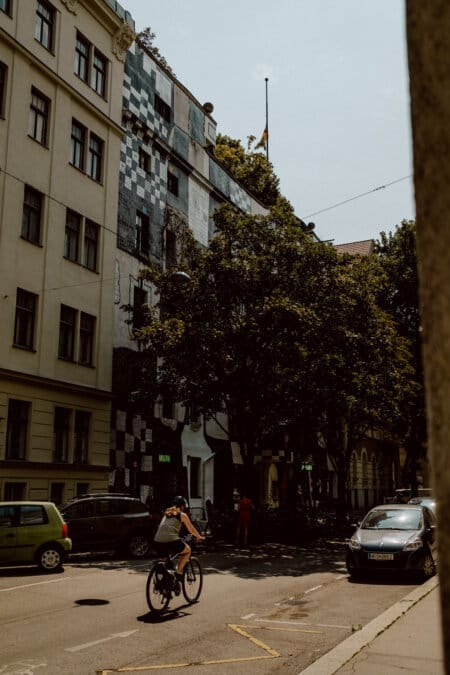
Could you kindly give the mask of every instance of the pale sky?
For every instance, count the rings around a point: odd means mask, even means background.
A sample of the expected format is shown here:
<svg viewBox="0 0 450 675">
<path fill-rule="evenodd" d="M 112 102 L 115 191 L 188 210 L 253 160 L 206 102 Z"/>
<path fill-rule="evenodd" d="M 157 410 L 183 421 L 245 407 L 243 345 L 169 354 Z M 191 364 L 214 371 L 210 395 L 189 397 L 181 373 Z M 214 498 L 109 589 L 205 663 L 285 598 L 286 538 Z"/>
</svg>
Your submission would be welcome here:
<svg viewBox="0 0 450 675">
<path fill-rule="evenodd" d="M 156 35 L 155 43 L 179 79 L 201 103 L 212 101 L 219 132 L 241 140 L 245 148 L 249 134 L 260 138 L 266 122 L 265 77 L 268 77 L 269 139 L 269 158 L 280 181 L 281 191 L 292 203 L 298 216 L 316 224 L 315 232 L 322 239 L 342 243 L 379 237 L 381 231 L 393 231 L 402 220 L 415 218 L 412 177 L 412 157 L 409 100 L 409 89 L 403 0 L 226 0 L 176 0 L 153 2 L 149 0 L 120 0 L 120 4 L 132 14 L 138 32 L 149 26 Z M 346 204 L 317 213 L 347 200 Z"/>
</svg>

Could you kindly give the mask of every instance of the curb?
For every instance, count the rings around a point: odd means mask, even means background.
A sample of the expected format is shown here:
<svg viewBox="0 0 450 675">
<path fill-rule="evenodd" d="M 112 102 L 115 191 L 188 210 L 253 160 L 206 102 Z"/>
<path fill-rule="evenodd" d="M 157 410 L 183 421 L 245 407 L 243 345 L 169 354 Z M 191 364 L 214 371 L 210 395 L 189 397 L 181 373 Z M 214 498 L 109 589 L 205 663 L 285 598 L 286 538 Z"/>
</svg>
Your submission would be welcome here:
<svg viewBox="0 0 450 675">
<path fill-rule="evenodd" d="M 347 662 L 404 614 L 413 606 L 432 591 L 438 584 L 438 577 L 434 576 L 385 611 L 367 624 L 359 631 L 349 637 L 298 674 L 299 675 L 332 675 Z"/>
</svg>

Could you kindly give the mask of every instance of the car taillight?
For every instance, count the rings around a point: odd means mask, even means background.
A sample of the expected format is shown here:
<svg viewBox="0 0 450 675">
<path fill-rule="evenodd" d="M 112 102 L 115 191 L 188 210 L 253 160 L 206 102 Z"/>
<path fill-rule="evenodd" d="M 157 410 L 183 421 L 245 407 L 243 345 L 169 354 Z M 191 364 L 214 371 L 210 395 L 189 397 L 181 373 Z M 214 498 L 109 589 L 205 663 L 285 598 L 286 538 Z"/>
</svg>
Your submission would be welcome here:
<svg viewBox="0 0 450 675">
<path fill-rule="evenodd" d="M 62 525 L 62 538 L 67 538 L 68 534 L 68 527 L 67 523 L 64 522 Z"/>
</svg>

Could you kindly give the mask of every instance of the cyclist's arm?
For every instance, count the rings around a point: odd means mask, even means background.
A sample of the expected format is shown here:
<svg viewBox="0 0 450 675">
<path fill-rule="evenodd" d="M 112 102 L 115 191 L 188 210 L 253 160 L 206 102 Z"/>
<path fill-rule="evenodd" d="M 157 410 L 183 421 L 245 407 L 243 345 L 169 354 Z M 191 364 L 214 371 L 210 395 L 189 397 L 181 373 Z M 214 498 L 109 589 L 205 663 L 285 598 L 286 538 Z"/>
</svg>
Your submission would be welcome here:
<svg viewBox="0 0 450 675">
<path fill-rule="evenodd" d="M 186 513 L 181 513 L 181 520 L 190 534 L 191 534 L 198 540 L 203 540 L 206 538 L 200 534 L 194 526 L 189 518 Z"/>
</svg>

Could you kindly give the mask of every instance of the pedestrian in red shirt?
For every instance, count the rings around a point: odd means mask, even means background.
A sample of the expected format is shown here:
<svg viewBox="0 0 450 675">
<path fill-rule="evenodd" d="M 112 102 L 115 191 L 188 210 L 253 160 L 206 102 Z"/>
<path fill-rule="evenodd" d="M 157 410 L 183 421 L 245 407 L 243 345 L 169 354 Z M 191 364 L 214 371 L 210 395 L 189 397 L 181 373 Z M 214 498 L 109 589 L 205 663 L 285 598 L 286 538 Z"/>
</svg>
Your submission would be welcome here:
<svg viewBox="0 0 450 675">
<path fill-rule="evenodd" d="M 238 515 L 236 537 L 236 545 L 240 544 L 239 543 L 241 532 L 243 533 L 243 544 L 247 546 L 248 540 L 248 532 L 251 520 L 251 512 L 255 510 L 254 504 L 251 499 L 247 497 L 244 493 L 241 497 L 238 504 Z"/>
</svg>

